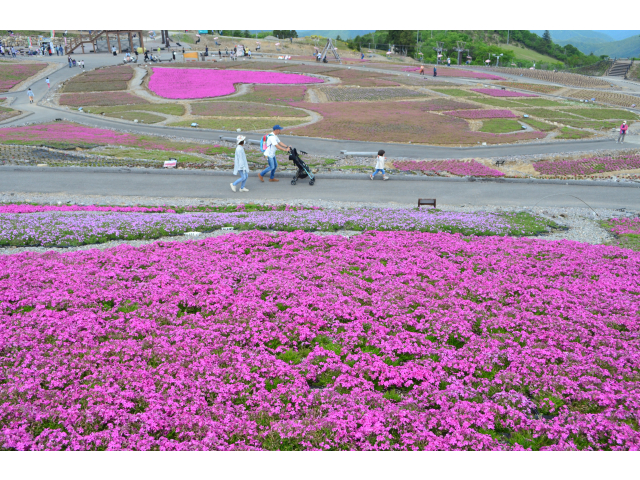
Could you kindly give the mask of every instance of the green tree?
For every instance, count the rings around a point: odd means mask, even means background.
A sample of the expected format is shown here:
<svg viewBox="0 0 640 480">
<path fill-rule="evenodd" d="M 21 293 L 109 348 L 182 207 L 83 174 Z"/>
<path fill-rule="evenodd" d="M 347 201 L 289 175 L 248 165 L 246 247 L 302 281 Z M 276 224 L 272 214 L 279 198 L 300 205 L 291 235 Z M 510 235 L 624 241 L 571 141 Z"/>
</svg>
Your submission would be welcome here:
<svg viewBox="0 0 640 480">
<path fill-rule="evenodd" d="M 542 37 L 545 42 L 545 43 L 550 44 L 552 43 L 552 38 L 549 30 L 545 30 Z"/>
</svg>

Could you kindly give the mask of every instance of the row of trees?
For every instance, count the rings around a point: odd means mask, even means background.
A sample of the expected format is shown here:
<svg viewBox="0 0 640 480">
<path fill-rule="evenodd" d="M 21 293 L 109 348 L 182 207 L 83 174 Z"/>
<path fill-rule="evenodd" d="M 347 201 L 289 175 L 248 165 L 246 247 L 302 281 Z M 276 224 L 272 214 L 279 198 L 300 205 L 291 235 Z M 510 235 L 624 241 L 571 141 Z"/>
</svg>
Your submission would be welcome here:
<svg viewBox="0 0 640 480">
<path fill-rule="evenodd" d="M 247 30 L 242 31 L 240 30 L 209 30 L 209 33 L 214 34 L 216 33 L 222 36 L 236 37 L 243 38 L 264 38 L 268 36 L 273 36 L 284 39 L 287 38 L 298 38 L 298 33 L 294 30 L 284 30 L 264 31 L 254 34 Z"/>
<path fill-rule="evenodd" d="M 594 55 L 586 55 L 571 45 L 563 47 L 553 42 L 548 31 L 541 37 L 534 33 L 525 30 L 463 31 L 445 31 L 389 30 L 387 31 L 378 31 L 357 37 L 347 42 L 350 49 L 365 50 L 369 48 L 385 49 L 393 47 L 396 53 L 403 53 L 413 57 L 419 56 L 429 63 L 435 63 L 437 54 L 434 48 L 438 42 L 443 42 L 446 50 L 444 58 L 450 57 L 455 64 L 457 59 L 457 52 L 453 51 L 459 41 L 465 42 L 467 51 L 462 53 L 462 63 L 466 62 L 466 57 L 470 55 L 472 64 L 483 65 L 488 58 L 494 66 L 496 62 L 496 55 L 500 56 L 500 65 L 515 63 L 519 66 L 529 67 L 532 62 L 517 59 L 517 54 L 501 45 L 516 42 L 527 48 L 556 59 L 556 63 L 549 64 L 550 68 L 559 68 L 591 65 L 602 59 Z"/>
</svg>

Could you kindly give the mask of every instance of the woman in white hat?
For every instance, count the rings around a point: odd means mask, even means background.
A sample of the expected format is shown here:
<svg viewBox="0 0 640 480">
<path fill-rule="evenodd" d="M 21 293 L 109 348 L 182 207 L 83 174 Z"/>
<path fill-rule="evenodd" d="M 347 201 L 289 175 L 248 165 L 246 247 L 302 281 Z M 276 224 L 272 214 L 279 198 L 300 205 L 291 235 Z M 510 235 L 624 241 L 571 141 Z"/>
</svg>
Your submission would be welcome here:
<svg viewBox="0 0 640 480">
<path fill-rule="evenodd" d="M 237 135 L 237 145 L 235 153 L 234 166 L 234 175 L 240 174 L 240 178 L 230 184 L 232 191 L 236 192 L 236 185 L 240 182 L 240 192 L 248 192 L 249 190 L 245 188 L 245 184 L 248 177 L 249 169 L 244 148 L 243 146 L 246 139 L 246 137 L 241 135 Z"/>
</svg>

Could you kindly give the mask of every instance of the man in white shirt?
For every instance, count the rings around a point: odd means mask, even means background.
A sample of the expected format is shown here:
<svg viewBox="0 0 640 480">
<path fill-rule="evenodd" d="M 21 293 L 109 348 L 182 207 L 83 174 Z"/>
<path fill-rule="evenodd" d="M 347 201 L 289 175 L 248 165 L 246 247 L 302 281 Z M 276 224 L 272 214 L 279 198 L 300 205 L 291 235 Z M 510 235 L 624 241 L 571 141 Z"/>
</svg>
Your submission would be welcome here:
<svg viewBox="0 0 640 480">
<path fill-rule="evenodd" d="M 290 147 L 287 146 L 280 141 L 277 135 L 281 132 L 282 128 L 279 124 L 273 127 L 273 133 L 268 135 L 267 140 L 267 145 L 264 154 L 268 160 L 268 164 L 267 168 L 258 174 L 260 181 L 264 182 L 264 176 L 270 172 L 270 182 L 278 182 L 279 180 L 274 178 L 275 172 L 277 168 L 276 149 L 286 152 L 290 151 Z"/>
</svg>

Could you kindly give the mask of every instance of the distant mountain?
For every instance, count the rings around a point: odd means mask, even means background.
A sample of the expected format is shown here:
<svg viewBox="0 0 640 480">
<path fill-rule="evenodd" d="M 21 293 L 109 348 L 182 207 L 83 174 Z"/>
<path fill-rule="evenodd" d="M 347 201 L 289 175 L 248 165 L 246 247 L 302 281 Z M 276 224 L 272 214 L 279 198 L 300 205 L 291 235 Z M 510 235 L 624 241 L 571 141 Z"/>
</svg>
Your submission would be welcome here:
<svg viewBox="0 0 640 480">
<path fill-rule="evenodd" d="M 607 55 L 611 57 L 634 58 L 640 58 L 640 35 L 636 35 L 619 41 L 603 43 L 596 46 L 593 52 L 597 55 Z M 575 47 L 580 49 L 578 46 Z"/>
<path fill-rule="evenodd" d="M 346 40 L 354 38 L 359 35 L 364 35 L 368 33 L 374 32 L 376 30 L 297 30 L 298 36 L 309 36 L 316 35 L 328 38 L 335 39 L 339 35 L 341 39 Z"/>
<path fill-rule="evenodd" d="M 611 42 L 619 39 L 617 39 L 603 32 L 587 30 L 550 30 L 551 37 L 554 42 L 563 45 L 570 43 L 578 48 L 574 43 L 568 42 L 570 40 L 585 42 L 585 41 L 592 42 L 594 41 L 599 42 Z M 542 37 L 544 30 L 530 30 Z"/>
<path fill-rule="evenodd" d="M 550 33 L 553 41 L 563 46 L 570 44 L 577 48 L 582 52 L 588 55 L 593 52 L 596 55 L 608 55 L 612 57 L 640 57 L 640 31 L 619 30 L 603 31 L 563 30 L 551 30 Z M 544 30 L 532 30 L 532 32 L 542 35 Z"/>
<path fill-rule="evenodd" d="M 640 30 L 607 30 L 605 31 L 597 31 L 597 32 L 606 34 L 611 37 L 613 41 L 617 41 L 624 40 L 633 36 L 640 35 Z"/>
</svg>

